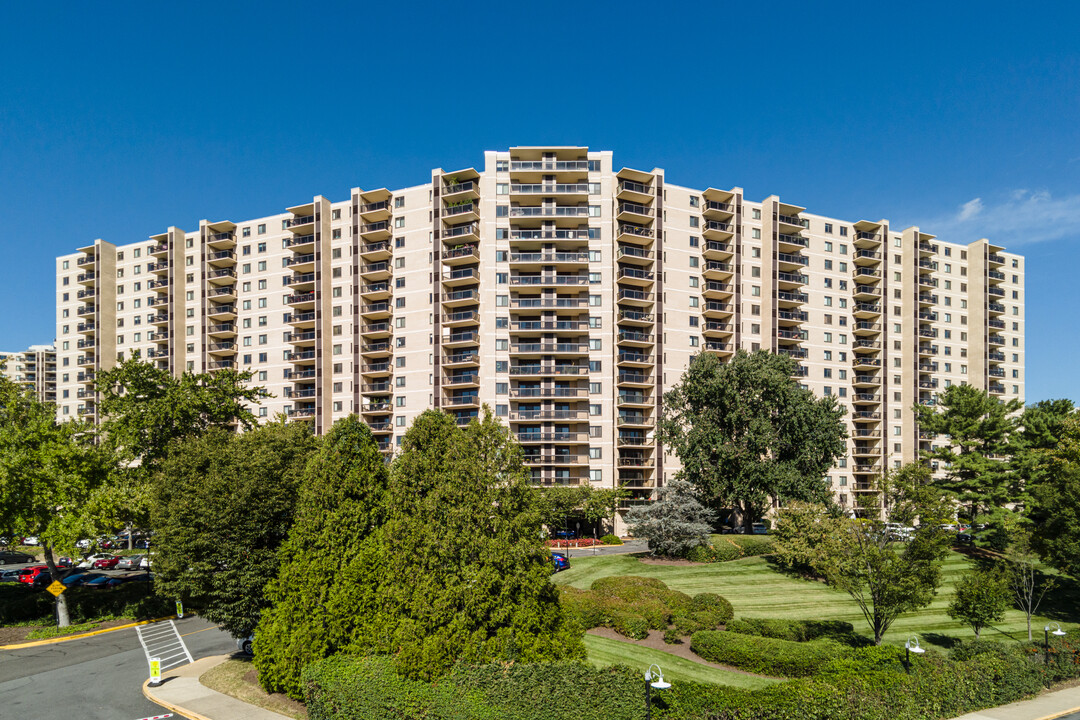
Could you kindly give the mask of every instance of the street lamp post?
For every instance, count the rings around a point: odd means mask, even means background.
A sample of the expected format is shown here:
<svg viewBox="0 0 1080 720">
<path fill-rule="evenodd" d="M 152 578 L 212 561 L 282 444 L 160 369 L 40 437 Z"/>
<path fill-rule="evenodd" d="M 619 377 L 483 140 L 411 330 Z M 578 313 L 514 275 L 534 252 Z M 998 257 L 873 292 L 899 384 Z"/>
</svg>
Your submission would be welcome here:
<svg viewBox="0 0 1080 720">
<path fill-rule="evenodd" d="M 646 720 L 651 720 L 651 689 L 663 690 L 671 688 L 671 684 L 664 681 L 661 669 L 658 665 L 653 664 L 649 667 L 644 676 L 646 684 Z M 654 676 L 652 672 L 653 668 L 657 669 Z"/>
<path fill-rule="evenodd" d="M 1062 630 L 1059 623 L 1055 622 L 1049 622 L 1044 629 L 1044 664 L 1049 664 L 1049 635 L 1062 636 L 1066 635 L 1066 632 Z"/>
<path fill-rule="evenodd" d="M 910 659 L 910 654 L 913 652 L 917 654 L 921 654 L 925 652 L 925 649 L 921 648 L 919 644 L 919 640 L 917 635 L 911 635 L 905 642 L 905 667 L 907 672 L 910 673 L 911 664 Z"/>
</svg>

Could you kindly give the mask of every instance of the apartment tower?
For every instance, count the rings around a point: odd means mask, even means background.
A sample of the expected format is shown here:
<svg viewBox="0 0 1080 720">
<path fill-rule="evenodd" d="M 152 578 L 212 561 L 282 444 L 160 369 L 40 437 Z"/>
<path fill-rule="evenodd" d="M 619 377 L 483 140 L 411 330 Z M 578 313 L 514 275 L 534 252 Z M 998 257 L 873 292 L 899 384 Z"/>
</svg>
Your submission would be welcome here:
<svg viewBox="0 0 1080 720">
<path fill-rule="evenodd" d="M 34 394 L 39 401 L 56 403 L 57 399 L 56 386 L 56 355 L 54 345 L 31 345 L 27 350 L 12 352 L 0 352 L 0 374 Z"/>
<path fill-rule="evenodd" d="M 173 227 L 139 242 L 117 245 L 99 240 L 57 259 L 58 413 L 97 419 L 93 375 L 135 352 L 173 373 L 246 367 L 274 396 L 254 411 L 265 419 L 281 414 L 324 433 L 336 419 L 356 412 L 369 424 L 385 452 L 392 453 L 413 417 L 434 406 L 466 425 L 486 403 L 513 429 L 537 483 L 627 487 L 627 505 L 649 501 L 679 465 L 656 444 L 655 429 L 663 398 L 695 354 L 708 351 L 729 359 L 737 348 L 771 350 L 797 359 L 799 381 L 819 395 L 835 395 L 848 411 L 848 454 L 828 473 L 839 502 L 849 507 L 883 469 L 913 460 L 930 441 L 919 432 L 913 410 L 952 383 L 969 383 L 1003 398 L 1024 398 L 1023 259 L 984 239 L 965 246 L 937 239 L 919 228 L 893 229 L 886 220 L 843 220 L 815 214 L 776 196 L 747 201 L 741 187 L 693 189 L 668 183 L 663 170 L 614 169 L 612 154 L 581 147 L 521 147 L 485 154 L 484 169 L 433 170 L 423 184 L 400 189 L 355 190 L 338 203 L 319 196 L 264 218 L 202 222 L 192 231 Z"/>
</svg>

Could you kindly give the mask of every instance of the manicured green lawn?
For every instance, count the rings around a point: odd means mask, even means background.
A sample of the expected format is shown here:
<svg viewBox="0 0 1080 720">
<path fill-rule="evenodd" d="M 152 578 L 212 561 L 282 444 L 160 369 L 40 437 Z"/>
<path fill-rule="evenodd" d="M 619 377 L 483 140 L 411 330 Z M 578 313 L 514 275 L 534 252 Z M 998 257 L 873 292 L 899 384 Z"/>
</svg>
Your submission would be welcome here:
<svg viewBox="0 0 1080 720">
<path fill-rule="evenodd" d="M 585 640 L 589 662 L 595 666 L 600 667 L 616 664 L 623 664 L 635 669 L 640 668 L 642 672 L 652 664 L 656 664 L 662 669 L 665 680 L 679 680 L 711 683 L 751 689 L 758 689 L 778 681 L 709 667 L 666 652 L 587 634 Z"/>
<path fill-rule="evenodd" d="M 851 622 L 858 632 L 869 635 L 867 624 L 856 604 L 845 594 L 830 589 L 820 582 L 806 581 L 783 574 L 772 567 L 766 558 L 758 557 L 722 563 L 680 566 L 646 565 L 628 554 L 594 558 L 575 558 L 571 569 L 554 576 L 555 582 L 587 589 L 596 578 L 614 575 L 633 575 L 659 578 L 671 588 L 688 593 L 713 592 L 721 594 L 732 603 L 737 616 L 777 618 L 842 620 Z M 943 567 L 944 582 L 932 604 L 920 611 L 901 616 L 886 635 L 886 642 L 902 644 L 911 633 L 919 634 L 923 644 L 947 648 L 955 638 L 972 638 L 971 630 L 950 618 L 944 612 L 951 599 L 953 582 L 972 565 L 964 555 L 952 552 Z M 1003 622 L 983 631 L 983 639 L 1026 640 L 1026 627 L 1023 613 L 1011 609 Z M 1074 603 L 1068 615 L 1052 618 L 1073 623 L 1080 621 L 1080 606 Z M 1033 620 L 1033 633 L 1040 640 L 1046 619 L 1038 617 Z"/>
</svg>

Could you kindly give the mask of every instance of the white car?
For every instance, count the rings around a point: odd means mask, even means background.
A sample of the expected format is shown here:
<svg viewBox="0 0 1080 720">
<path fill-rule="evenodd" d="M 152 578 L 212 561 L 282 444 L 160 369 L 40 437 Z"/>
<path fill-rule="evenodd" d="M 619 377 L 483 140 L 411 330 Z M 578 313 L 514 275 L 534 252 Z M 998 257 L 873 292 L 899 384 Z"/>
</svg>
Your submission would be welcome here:
<svg viewBox="0 0 1080 720">
<path fill-rule="evenodd" d="M 110 558 L 115 556 L 109 553 L 97 553 L 85 557 L 82 562 L 78 563 L 75 567 L 82 568 L 91 568 L 94 562 L 100 559 Z"/>
<path fill-rule="evenodd" d="M 76 547 L 82 549 L 88 549 L 92 542 L 88 539 L 81 539 L 75 543 Z"/>
<path fill-rule="evenodd" d="M 36 546 L 40 545 L 39 537 L 35 536 L 29 536 L 23 538 L 23 545 L 28 546 Z"/>
<path fill-rule="evenodd" d="M 151 561 L 148 555 L 142 557 L 139 564 L 139 569 L 151 569 Z"/>
</svg>

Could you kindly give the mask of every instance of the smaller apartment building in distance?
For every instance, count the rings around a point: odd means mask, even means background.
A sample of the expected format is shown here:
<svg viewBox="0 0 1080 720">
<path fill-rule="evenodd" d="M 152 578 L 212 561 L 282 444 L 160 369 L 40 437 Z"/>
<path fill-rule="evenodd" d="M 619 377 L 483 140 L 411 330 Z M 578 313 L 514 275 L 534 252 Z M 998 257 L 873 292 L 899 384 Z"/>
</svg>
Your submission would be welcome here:
<svg viewBox="0 0 1080 720">
<path fill-rule="evenodd" d="M 849 507 L 883 469 L 913 460 L 929 445 L 915 424 L 914 405 L 931 403 L 951 383 L 970 383 L 1004 399 L 1024 398 L 1024 260 L 985 239 L 968 245 L 945 242 L 916 227 L 896 229 L 886 220 L 844 220 L 820 215 L 775 196 L 749 201 L 739 186 L 696 189 L 670 184 L 662 170 L 614 169 L 612 154 L 579 147 L 521 148 L 486 153 L 483 169 L 435 170 L 416 187 L 354 191 L 341 202 L 318 196 L 261 219 L 204 221 L 195 229 L 174 228 L 122 246 L 98 240 L 56 260 L 59 416 L 98 418 L 93 376 L 135 352 L 174 373 L 248 367 L 274 396 L 255 412 L 266 419 L 280 413 L 324 433 L 336 419 L 358 412 L 390 454 L 414 417 L 430 407 L 441 408 L 465 424 L 487 403 L 517 435 L 536 483 L 623 486 L 632 492 L 628 504 L 648 501 L 678 467 L 657 445 L 654 434 L 662 398 L 696 353 L 711 352 L 728 359 L 737 348 L 771 350 L 797 359 L 799 381 L 819 395 L 835 395 L 847 410 L 848 453 L 828 474 L 839 502 Z"/>
<path fill-rule="evenodd" d="M 57 402 L 57 394 L 56 353 L 53 345 L 32 345 L 26 350 L 14 352 L 0 352 L 0 374 L 31 392 L 42 402 Z"/>
</svg>

